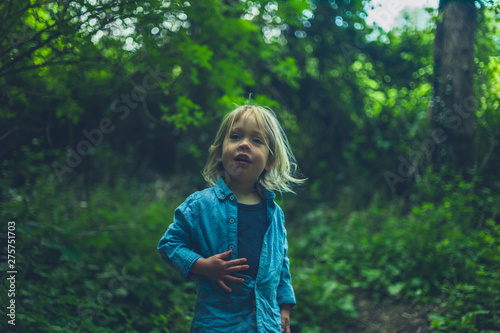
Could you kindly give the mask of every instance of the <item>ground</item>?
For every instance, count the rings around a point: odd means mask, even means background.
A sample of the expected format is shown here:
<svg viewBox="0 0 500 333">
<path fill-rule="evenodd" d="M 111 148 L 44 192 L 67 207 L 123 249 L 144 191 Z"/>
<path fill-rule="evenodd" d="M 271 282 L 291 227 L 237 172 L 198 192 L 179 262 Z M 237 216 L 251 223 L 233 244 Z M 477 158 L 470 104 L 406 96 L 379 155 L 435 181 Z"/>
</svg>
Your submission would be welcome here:
<svg viewBox="0 0 500 333">
<path fill-rule="evenodd" d="M 407 302 L 389 299 L 379 301 L 375 301 L 367 298 L 361 294 L 356 294 L 355 303 L 359 316 L 351 321 L 349 325 L 340 332 L 345 333 L 424 333 L 431 332 L 430 322 L 428 318 L 428 314 L 431 309 L 429 306 L 417 306 Z"/>
</svg>

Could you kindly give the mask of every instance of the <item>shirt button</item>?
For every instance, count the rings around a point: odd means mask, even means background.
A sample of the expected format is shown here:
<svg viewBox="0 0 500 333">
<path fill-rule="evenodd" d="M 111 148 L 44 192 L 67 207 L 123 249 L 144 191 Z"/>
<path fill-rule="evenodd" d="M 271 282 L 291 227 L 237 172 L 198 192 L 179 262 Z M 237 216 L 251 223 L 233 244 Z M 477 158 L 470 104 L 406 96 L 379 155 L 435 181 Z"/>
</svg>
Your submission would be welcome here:
<svg viewBox="0 0 500 333">
<path fill-rule="evenodd" d="M 220 198 L 224 198 L 224 195 L 222 194 L 219 195 Z"/>
<path fill-rule="evenodd" d="M 234 245 L 230 244 L 232 245 L 229 245 L 229 249 L 232 250 L 234 249 Z"/>
<path fill-rule="evenodd" d="M 235 222 L 235 219 L 233 218 L 232 217 L 229 221 L 231 224 Z"/>
<path fill-rule="evenodd" d="M 231 201 L 234 200 L 234 195 L 231 195 L 230 198 Z"/>
</svg>

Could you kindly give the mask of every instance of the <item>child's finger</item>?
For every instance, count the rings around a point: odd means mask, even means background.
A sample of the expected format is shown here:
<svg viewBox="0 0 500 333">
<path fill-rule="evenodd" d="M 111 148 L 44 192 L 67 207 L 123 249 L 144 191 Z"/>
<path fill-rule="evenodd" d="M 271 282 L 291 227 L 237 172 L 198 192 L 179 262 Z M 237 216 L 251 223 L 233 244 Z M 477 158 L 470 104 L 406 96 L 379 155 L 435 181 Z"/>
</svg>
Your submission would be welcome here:
<svg viewBox="0 0 500 333">
<path fill-rule="evenodd" d="M 240 271 L 249 269 L 249 265 L 235 265 L 237 266 L 233 266 L 226 268 L 225 272 L 228 273 L 233 273 L 238 272 Z"/>
<path fill-rule="evenodd" d="M 243 264 L 248 260 L 245 258 L 237 258 L 239 259 L 234 259 L 226 262 L 226 265 L 229 266 L 234 266 L 242 264 Z"/>
<path fill-rule="evenodd" d="M 226 281 L 237 283 L 244 283 L 245 280 L 242 278 L 238 278 L 230 275 L 226 275 L 225 278 Z"/>
<path fill-rule="evenodd" d="M 222 259 L 227 258 L 231 256 L 232 250 L 231 250 L 218 254 L 218 257 Z"/>
<path fill-rule="evenodd" d="M 226 292 L 231 293 L 232 291 L 232 289 L 227 286 L 224 282 L 223 280 L 218 280 L 218 282 L 219 286 L 225 290 Z"/>
</svg>

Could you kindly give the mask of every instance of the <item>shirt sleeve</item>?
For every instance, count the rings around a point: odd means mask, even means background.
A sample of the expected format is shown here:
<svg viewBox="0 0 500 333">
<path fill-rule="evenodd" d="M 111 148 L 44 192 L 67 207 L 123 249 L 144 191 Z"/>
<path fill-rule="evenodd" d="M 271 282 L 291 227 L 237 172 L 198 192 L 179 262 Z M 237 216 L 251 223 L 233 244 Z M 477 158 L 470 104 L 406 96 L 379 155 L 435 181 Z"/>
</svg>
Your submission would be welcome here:
<svg viewBox="0 0 500 333">
<path fill-rule="evenodd" d="M 283 264 L 281 270 L 281 276 L 277 291 L 277 299 L 278 305 L 291 304 L 293 308 L 296 304 L 296 300 L 294 292 L 292 285 L 290 270 L 290 263 L 289 259 L 287 255 L 288 249 L 288 245 L 286 235 L 286 230 L 284 226 L 284 216 L 281 211 L 281 218 L 283 229 L 284 245 L 283 252 L 284 250 L 283 260 Z"/>
<path fill-rule="evenodd" d="M 193 233 L 195 229 L 196 219 L 197 214 L 192 210 L 195 209 L 191 196 L 175 210 L 173 222 L 160 240 L 157 248 L 164 261 L 173 268 L 187 281 L 192 280 L 192 273 L 190 273 L 192 265 L 202 256 L 193 251 Z"/>
</svg>

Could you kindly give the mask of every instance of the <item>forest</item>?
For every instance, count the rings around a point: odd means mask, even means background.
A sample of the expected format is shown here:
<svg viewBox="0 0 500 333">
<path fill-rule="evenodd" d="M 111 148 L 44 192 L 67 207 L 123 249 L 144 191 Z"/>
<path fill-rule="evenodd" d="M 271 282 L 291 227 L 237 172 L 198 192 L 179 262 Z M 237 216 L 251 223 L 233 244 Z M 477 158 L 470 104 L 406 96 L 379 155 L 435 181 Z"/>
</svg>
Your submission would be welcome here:
<svg viewBox="0 0 500 333">
<path fill-rule="evenodd" d="M 295 333 L 352 332 L 500 332 L 500 4 L 495 0 L 440 0 L 438 8 L 404 9 L 403 2 L 391 1 L 379 14 L 379 24 L 368 23 L 368 13 L 380 3 L 375 0 L 148 0 L 0 0 L 0 211 L 2 332 L 189 332 L 196 296 L 195 287 L 163 262 L 156 247 L 173 218 L 174 211 L 189 194 L 206 187 L 201 172 L 222 117 L 240 104 L 257 104 L 273 109 L 284 128 L 307 183 L 295 188 L 296 194 L 277 194 L 276 200 L 285 212 L 292 280 L 298 304 L 291 312 L 291 330 Z M 393 29 L 382 29 L 380 20 L 396 20 Z"/>
</svg>

